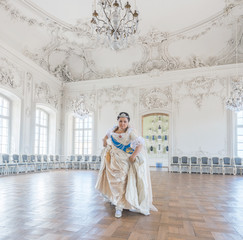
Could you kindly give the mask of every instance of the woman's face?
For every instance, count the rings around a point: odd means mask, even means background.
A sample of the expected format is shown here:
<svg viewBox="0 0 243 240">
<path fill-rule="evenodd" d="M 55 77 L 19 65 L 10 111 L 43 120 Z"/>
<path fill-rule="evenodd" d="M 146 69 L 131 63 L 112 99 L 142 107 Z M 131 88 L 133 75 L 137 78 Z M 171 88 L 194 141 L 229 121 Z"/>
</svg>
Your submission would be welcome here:
<svg viewBox="0 0 243 240">
<path fill-rule="evenodd" d="M 125 130 L 128 126 L 128 119 L 126 118 L 119 118 L 118 123 L 119 127 L 121 130 Z"/>
</svg>

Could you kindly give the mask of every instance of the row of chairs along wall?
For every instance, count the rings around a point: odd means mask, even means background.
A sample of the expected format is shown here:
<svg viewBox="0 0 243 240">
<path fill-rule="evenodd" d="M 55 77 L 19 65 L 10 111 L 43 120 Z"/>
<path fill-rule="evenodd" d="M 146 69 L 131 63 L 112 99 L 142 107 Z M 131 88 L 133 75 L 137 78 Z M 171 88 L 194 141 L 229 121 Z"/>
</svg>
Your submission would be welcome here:
<svg viewBox="0 0 243 240">
<path fill-rule="evenodd" d="M 100 167 L 101 157 L 93 155 L 92 156 L 88 155 L 73 155 L 69 156 L 51 155 L 33 155 L 21 154 L 23 155 L 15 154 L 11 155 L 7 154 L 0 154 L 0 175 L 5 175 L 22 173 L 35 172 L 46 170 L 61 169 L 87 169 L 98 170 Z"/>
<path fill-rule="evenodd" d="M 173 156 L 171 160 L 170 169 L 171 172 L 178 172 L 182 173 L 185 172 L 190 173 L 194 173 L 221 174 L 230 174 L 235 175 L 239 174 L 242 175 L 243 169 L 243 158 L 237 157 L 232 158 L 228 157 L 196 157 L 194 156 L 190 157 L 184 156 L 180 157 L 176 156 Z"/>
</svg>

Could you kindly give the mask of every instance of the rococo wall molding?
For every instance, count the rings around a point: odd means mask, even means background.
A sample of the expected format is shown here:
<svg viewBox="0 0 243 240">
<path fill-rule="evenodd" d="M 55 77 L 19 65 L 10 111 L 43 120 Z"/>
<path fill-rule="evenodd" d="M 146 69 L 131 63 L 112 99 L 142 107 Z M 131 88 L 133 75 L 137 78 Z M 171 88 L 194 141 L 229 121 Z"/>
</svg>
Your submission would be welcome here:
<svg viewBox="0 0 243 240">
<path fill-rule="evenodd" d="M 21 87 L 23 82 L 21 75 L 22 75 L 21 72 L 15 65 L 5 58 L 0 58 L 0 83 L 14 89 Z"/>
<path fill-rule="evenodd" d="M 64 95 L 66 101 L 65 107 L 67 112 L 71 112 L 73 113 L 78 109 L 86 111 L 92 113 L 90 112 L 95 112 L 96 106 L 96 96 L 95 92 L 90 92 L 92 93 L 81 93 L 77 96 L 74 97 L 69 95 Z"/>
<path fill-rule="evenodd" d="M 59 102 L 58 97 L 57 95 L 52 95 L 50 89 L 49 85 L 47 83 L 43 82 L 39 83 L 41 84 L 35 84 L 35 101 L 39 103 L 39 102 L 49 104 L 55 108 L 58 109 Z"/>
<path fill-rule="evenodd" d="M 131 100 L 128 96 L 128 93 L 130 88 L 126 87 L 121 87 L 123 86 L 115 85 L 117 86 L 113 86 L 110 88 L 106 88 L 98 90 L 98 94 L 99 104 L 102 105 L 103 105 L 107 103 L 111 103 L 115 105 L 118 105 L 124 102 L 124 100 L 128 101 Z"/>
<path fill-rule="evenodd" d="M 189 156 L 206 157 L 210 157 L 208 158 L 215 156 L 223 157 L 227 156 L 226 148 L 222 149 L 217 150 L 219 151 L 213 152 L 209 152 L 205 150 L 201 149 L 203 148 L 199 146 L 198 150 L 197 151 L 189 152 L 185 152 L 179 148 L 175 148 L 173 151 L 173 155 L 176 156 L 180 156 L 178 157 L 185 156 Z"/>
<path fill-rule="evenodd" d="M 173 102 L 177 107 L 179 109 L 180 102 L 187 98 L 190 97 L 198 109 L 199 111 L 203 105 L 203 101 L 209 97 L 212 96 L 216 97 L 220 99 L 222 103 L 223 108 L 225 103 L 224 101 L 226 97 L 225 86 L 225 79 L 214 77 L 213 77 L 198 76 L 190 80 L 184 80 L 180 82 L 178 82 L 175 86 L 174 92 L 176 93 L 173 97 Z M 217 89 L 216 87 L 217 84 Z"/>
<path fill-rule="evenodd" d="M 171 86 L 168 86 L 164 88 L 153 88 L 148 90 L 146 89 L 140 89 L 139 99 L 140 107 L 149 110 L 154 109 L 169 108 L 171 107 L 172 99 L 172 90 Z"/>
</svg>

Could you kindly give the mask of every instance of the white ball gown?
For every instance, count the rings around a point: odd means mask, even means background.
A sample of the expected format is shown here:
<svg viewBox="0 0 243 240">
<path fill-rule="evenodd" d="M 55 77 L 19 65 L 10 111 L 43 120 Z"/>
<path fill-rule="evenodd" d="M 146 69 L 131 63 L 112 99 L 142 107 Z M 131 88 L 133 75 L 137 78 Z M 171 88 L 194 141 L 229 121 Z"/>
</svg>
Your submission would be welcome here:
<svg viewBox="0 0 243 240">
<path fill-rule="evenodd" d="M 107 199 L 119 209 L 126 209 L 146 215 L 150 215 L 150 210 L 157 211 L 157 210 L 152 204 L 152 192 L 149 167 L 146 150 L 144 144 L 144 139 L 136 135 L 134 129 L 130 128 L 124 133 L 115 133 L 114 131 L 115 127 L 107 132 L 107 136 L 112 139 L 112 144 L 103 149 L 101 156 L 101 166 L 96 185 L 96 189 Z M 129 144 L 134 150 L 137 145 L 143 144 L 142 150 L 138 154 L 134 163 L 129 162 L 130 154 L 119 148 L 121 146 L 126 146 Z M 115 141 L 118 144 L 114 144 Z"/>
</svg>

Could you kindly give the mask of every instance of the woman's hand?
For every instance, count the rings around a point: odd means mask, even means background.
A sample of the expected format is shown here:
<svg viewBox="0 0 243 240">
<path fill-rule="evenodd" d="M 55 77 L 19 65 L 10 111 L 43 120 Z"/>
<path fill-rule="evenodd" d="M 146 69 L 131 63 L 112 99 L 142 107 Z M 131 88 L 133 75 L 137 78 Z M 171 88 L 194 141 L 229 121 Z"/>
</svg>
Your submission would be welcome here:
<svg viewBox="0 0 243 240">
<path fill-rule="evenodd" d="M 135 156 L 131 155 L 129 158 L 129 160 L 132 164 L 135 160 Z"/>
<path fill-rule="evenodd" d="M 107 147 L 107 140 L 105 139 L 103 139 L 103 147 Z"/>
<path fill-rule="evenodd" d="M 106 135 L 103 139 L 103 147 L 107 147 L 107 142 L 108 136 Z"/>
</svg>

